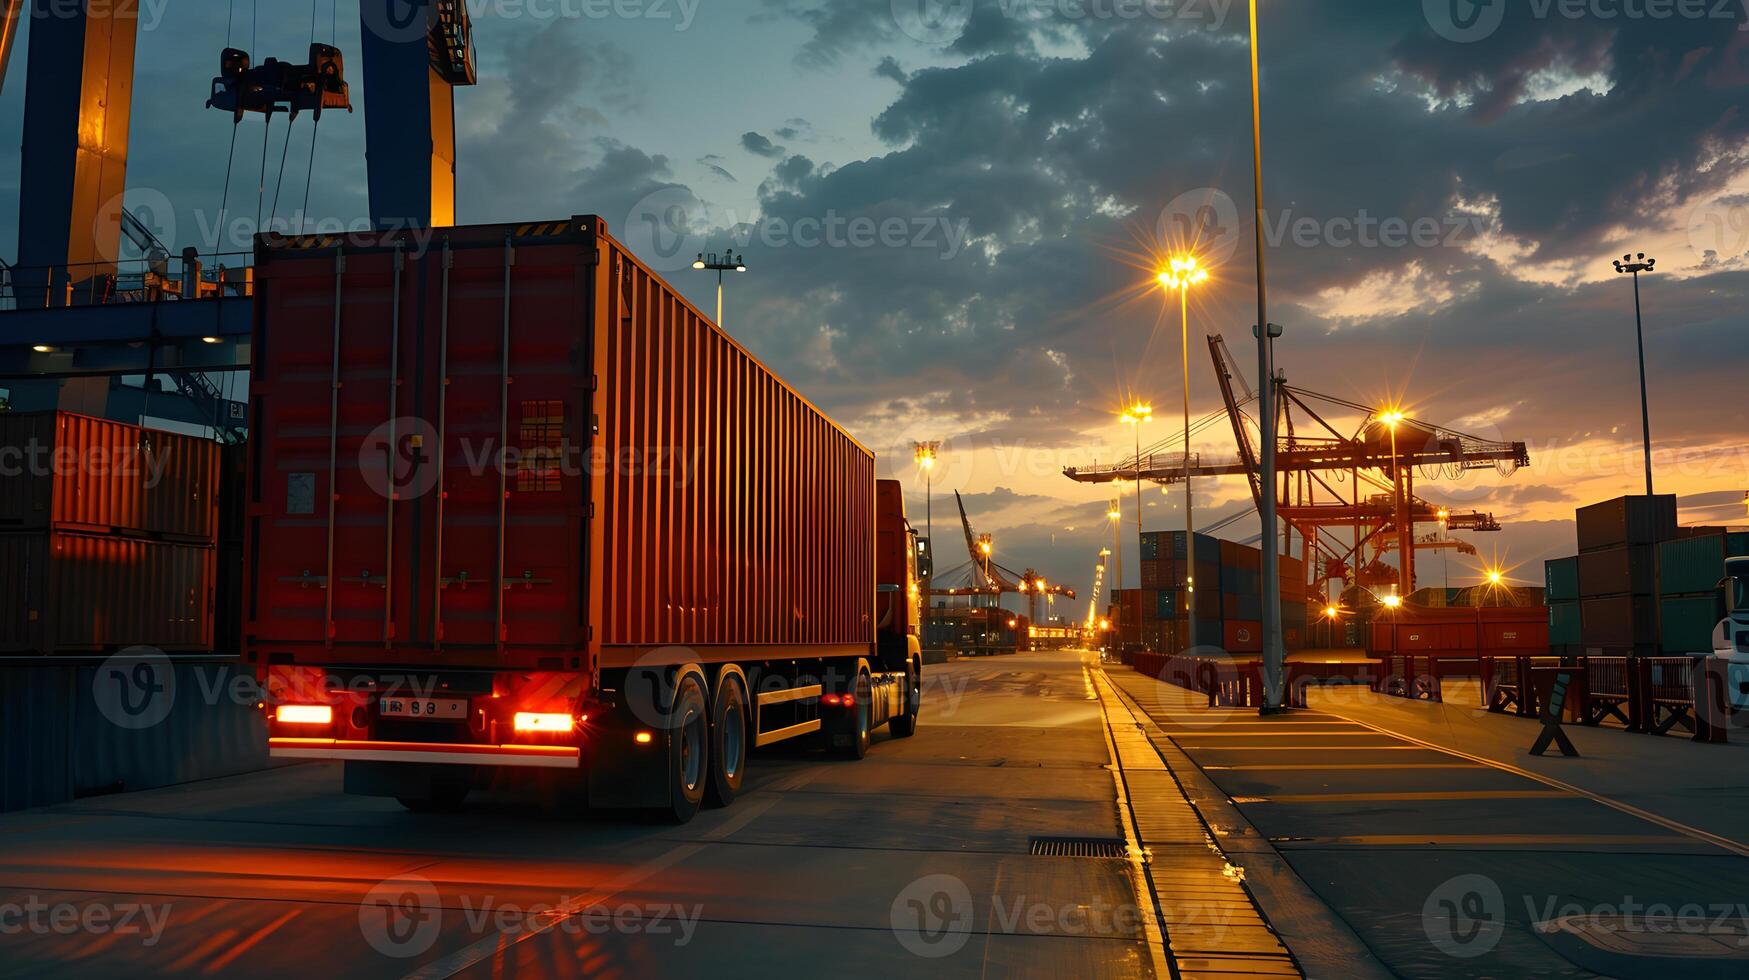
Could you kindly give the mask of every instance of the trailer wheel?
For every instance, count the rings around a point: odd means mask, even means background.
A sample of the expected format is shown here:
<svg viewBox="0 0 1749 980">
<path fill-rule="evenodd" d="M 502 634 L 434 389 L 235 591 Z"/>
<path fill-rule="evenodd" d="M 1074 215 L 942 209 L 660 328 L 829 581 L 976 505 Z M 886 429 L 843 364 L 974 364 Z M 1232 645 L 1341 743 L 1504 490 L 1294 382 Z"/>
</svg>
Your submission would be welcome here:
<svg viewBox="0 0 1749 980">
<path fill-rule="evenodd" d="M 696 674 L 688 673 L 681 678 L 675 689 L 667 734 L 668 764 L 670 783 L 670 805 L 664 815 L 681 824 L 688 822 L 698 812 L 703 800 L 710 773 L 710 732 L 708 707 L 702 683 Z"/>
<path fill-rule="evenodd" d="M 708 801 L 712 806 L 725 807 L 732 803 L 743 784 L 748 745 L 746 698 L 739 681 L 732 676 L 724 676 L 719 681 L 711 721 L 710 775 L 707 788 Z"/>
<path fill-rule="evenodd" d="M 871 713 L 872 685 L 869 673 L 865 670 L 859 670 L 856 678 L 855 689 L 856 704 L 852 710 L 845 712 L 844 729 L 848 736 L 847 743 L 839 748 L 845 758 L 859 760 L 865 757 L 871 745 L 872 737 L 870 722 Z"/>
<path fill-rule="evenodd" d="M 908 663 L 904 681 L 905 685 L 903 711 L 889 720 L 889 731 L 896 738 L 904 738 L 912 736 L 915 732 L 921 704 L 921 677 L 920 664 L 915 661 Z"/>
</svg>

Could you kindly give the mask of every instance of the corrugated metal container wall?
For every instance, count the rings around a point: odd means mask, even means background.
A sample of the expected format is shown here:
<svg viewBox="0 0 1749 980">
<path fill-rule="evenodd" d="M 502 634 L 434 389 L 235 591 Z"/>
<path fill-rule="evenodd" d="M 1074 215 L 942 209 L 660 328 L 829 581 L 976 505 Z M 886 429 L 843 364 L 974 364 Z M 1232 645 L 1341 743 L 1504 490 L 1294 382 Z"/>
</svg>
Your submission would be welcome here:
<svg viewBox="0 0 1749 980">
<path fill-rule="evenodd" d="M 1667 595 L 1719 592 L 1719 581 L 1724 575 L 1724 560 L 1726 556 L 1726 534 L 1682 538 L 1659 544 L 1659 559 L 1660 592 Z"/>
<path fill-rule="evenodd" d="M 1581 553 L 1626 545 L 1651 545 L 1677 536 L 1677 508 L 1675 495 L 1659 495 L 1651 497 L 1641 495 L 1616 498 L 1577 509 L 1575 514 L 1579 549 Z"/>
<path fill-rule="evenodd" d="M 77 670 L 69 667 L 8 665 L 0 665 L 0 788 L 0 812 L 60 803 L 73 798 L 74 775 L 70 757 L 75 731 L 75 702 L 83 693 L 77 688 Z"/>
<path fill-rule="evenodd" d="M 1549 602 L 1561 602 L 1579 599 L 1579 574 L 1578 557 L 1545 560 L 1545 594 Z"/>
<path fill-rule="evenodd" d="M 374 241 L 268 240 L 257 254 L 256 453 L 252 463 L 248 570 L 254 647 L 269 653 L 314 650 L 313 661 L 381 660 L 388 650 L 423 658 L 440 646 L 449 665 L 578 667 L 591 640 L 604 647 L 870 644 L 874 587 L 874 458 L 609 238 L 599 218 L 543 224 L 444 228 L 424 236 L 385 232 Z"/>
<path fill-rule="evenodd" d="M 207 440 L 69 413 L 44 413 L 0 417 L 0 452 L 17 460 L 0 471 L 0 530 L 40 530 L 49 526 L 96 531 L 134 531 L 186 541 L 211 542 L 217 534 L 219 445 Z"/>
<path fill-rule="evenodd" d="M 1637 545 L 1602 549 L 1584 553 L 1579 556 L 1579 582 L 1581 599 L 1615 595 L 1652 595 L 1655 583 L 1652 546 Z"/>
<path fill-rule="evenodd" d="M 1662 649 L 1665 654 L 1674 656 L 1713 650 L 1713 635 L 1715 627 L 1728 615 L 1722 592 L 1709 595 L 1665 598 L 1661 605 Z"/>
<path fill-rule="evenodd" d="M 1557 646 L 1577 646 L 1582 643 L 1580 602 L 1576 600 L 1550 602 L 1548 609 L 1549 617 L 1548 638 L 1550 643 Z"/>
<path fill-rule="evenodd" d="M 1581 601 L 1582 641 L 1587 648 L 1596 647 L 1614 651 L 1635 650 L 1648 653 L 1657 640 L 1654 629 L 1653 600 L 1645 596 L 1618 596 L 1614 597 L 1585 599 Z"/>
<path fill-rule="evenodd" d="M 602 640 L 606 645 L 741 644 L 804 646 L 868 644 L 872 639 L 875 462 L 872 454 L 687 303 L 615 241 L 605 239 L 614 289 L 607 299 L 608 342 L 601 376 L 607 404 L 602 437 L 612 455 L 676 446 L 690 471 L 658 474 L 618 473 L 606 487 L 603 524 L 607 529 Z"/>
<path fill-rule="evenodd" d="M 208 546 L 56 531 L 0 534 L 0 573 L 12 599 L 0 621 L 0 653 L 53 653 L 147 645 L 178 652 L 204 652 L 213 649 L 215 550 Z"/>
</svg>

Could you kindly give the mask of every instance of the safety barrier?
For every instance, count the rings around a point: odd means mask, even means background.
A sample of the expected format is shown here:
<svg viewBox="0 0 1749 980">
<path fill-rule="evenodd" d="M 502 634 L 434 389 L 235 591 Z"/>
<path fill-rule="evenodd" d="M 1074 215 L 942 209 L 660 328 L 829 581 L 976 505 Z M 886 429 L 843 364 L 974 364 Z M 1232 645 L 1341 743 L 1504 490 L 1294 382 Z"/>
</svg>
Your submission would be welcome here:
<svg viewBox="0 0 1749 980">
<path fill-rule="evenodd" d="M 1208 697 L 1208 707 L 1261 708 L 1265 701 L 1265 692 L 1260 661 L 1210 657 L 1174 656 L 1137 651 L 1131 655 L 1131 666 L 1137 672 Z M 1288 707 L 1306 707 L 1306 688 L 1321 679 L 1312 672 L 1296 670 L 1300 665 L 1288 664 L 1285 671 L 1285 698 Z"/>
<path fill-rule="evenodd" d="M 1566 707 L 1567 721 L 1592 728 L 1613 720 L 1629 732 L 1664 735 L 1679 727 L 1699 741 L 1724 742 L 1733 711 L 1726 690 L 1728 666 L 1715 658 L 1594 656 L 1538 657 L 1520 655 L 1482 658 L 1482 705 L 1487 711 L 1536 718 L 1554 673 L 1566 672 L 1570 679 Z"/>
</svg>

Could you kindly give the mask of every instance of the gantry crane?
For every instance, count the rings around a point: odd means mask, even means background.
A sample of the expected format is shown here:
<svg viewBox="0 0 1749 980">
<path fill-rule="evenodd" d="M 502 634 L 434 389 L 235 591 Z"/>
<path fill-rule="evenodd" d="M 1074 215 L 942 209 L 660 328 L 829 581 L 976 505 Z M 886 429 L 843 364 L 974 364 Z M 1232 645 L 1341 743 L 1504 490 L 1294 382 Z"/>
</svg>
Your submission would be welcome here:
<svg viewBox="0 0 1749 980">
<path fill-rule="evenodd" d="M 1280 484 L 1275 490 L 1279 515 L 1287 528 L 1289 553 L 1297 530 L 1306 565 L 1314 580 L 1342 577 L 1350 585 L 1372 586 L 1394 582 L 1403 595 L 1414 591 L 1416 550 L 1450 548 L 1474 554 L 1471 544 L 1444 536 L 1444 530 L 1499 531 L 1501 526 L 1491 513 L 1456 512 L 1415 495 L 1415 471 L 1419 469 L 1424 479 L 1459 478 L 1473 469 L 1492 468 L 1507 476 L 1529 463 L 1526 444 L 1485 439 L 1416 419 L 1290 385 L 1282 374 L 1275 378 L 1278 441 L 1275 451 Z M 1192 476 L 1244 475 L 1260 508 L 1263 494 L 1254 422 L 1244 408 L 1258 401 L 1219 334 L 1207 340 L 1225 408 L 1192 426 L 1193 435 L 1225 420 L 1231 425 L 1238 451 L 1236 460 L 1209 462 L 1192 453 L 1189 468 Z M 1179 435 L 1115 465 L 1065 469 L 1067 477 L 1086 484 L 1145 479 L 1166 486 L 1183 479 L 1186 450 Z M 1353 434 L 1336 430 L 1316 404 L 1361 412 L 1363 421 Z M 1417 537 L 1416 524 L 1438 523 L 1441 533 Z M 1399 562 L 1394 570 L 1379 560 L 1385 552 L 1397 552 Z M 1352 529 L 1352 541 L 1340 544 L 1333 533 L 1340 528 Z M 1312 423 L 1310 434 L 1300 431 L 1302 421 Z M 1265 529 L 1265 537 L 1274 540 L 1273 529 Z"/>
<path fill-rule="evenodd" d="M 959 583 L 930 589 L 930 596 L 977 598 L 986 596 L 995 604 L 1000 604 L 1001 596 L 1008 594 L 1021 595 L 1028 600 L 1028 619 L 1037 622 L 1038 603 L 1041 598 L 1054 603 L 1055 597 L 1076 598 L 1075 590 L 1051 582 L 1032 567 L 1018 573 L 993 560 L 990 537 L 975 534 L 959 491 L 954 492 L 962 523 L 969 561 L 936 577 L 938 582 Z"/>
</svg>

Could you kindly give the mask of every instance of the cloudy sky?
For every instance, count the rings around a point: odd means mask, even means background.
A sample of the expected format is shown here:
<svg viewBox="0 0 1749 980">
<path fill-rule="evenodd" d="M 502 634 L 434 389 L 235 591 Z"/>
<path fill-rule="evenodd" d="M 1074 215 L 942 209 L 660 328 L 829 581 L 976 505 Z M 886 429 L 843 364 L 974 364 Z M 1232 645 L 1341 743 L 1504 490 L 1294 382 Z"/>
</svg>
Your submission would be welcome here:
<svg viewBox="0 0 1749 980">
<path fill-rule="evenodd" d="M 597 213 L 707 310 L 713 282 L 683 267 L 693 251 L 736 244 L 753 270 L 730 283 L 728 329 L 876 450 L 923 497 L 910 457 L 912 439 L 944 442 L 934 501 L 943 567 L 957 563 L 950 490 L 960 489 L 1002 560 L 1087 589 L 1096 551 L 1110 540 L 1106 489 L 1071 483 L 1062 467 L 1127 457 L 1132 436 L 1115 412 L 1129 398 L 1155 403 L 1150 442 L 1182 424 L 1178 308 L 1150 279 L 1164 254 L 1195 245 L 1214 273 L 1191 297 L 1192 416 L 1221 409 L 1205 336 L 1225 333 L 1253 383 L 1254 262 L 1245 6 L 1224 0 L 475 0 L 481 84 L 458 94 L 461 221 L 488 222 Z M 1291 385 L 1485 436 L 1529 443 L 1530 469 L 1423 485 L 1430 500 L 1495 513 L 1507 530 L 1470 539 L 1538 583 L 1541 559 L 1573 551 L 1573 506 L 1640 489 L 1632 285 L 1609 264 L 1627 250 L 1655 255 L 1659 269 L 1642 281 L 1659 489 L 1682 494 L 1684 522 L 1745 522 L 1749 259 L 1749 24 L 1740 0 L 1675 3 L 1649 19 L 1644 4 L 1445 0 L 1282 0 L 1263 4 L 1264 210 L 1272 320 L 1286 327 L 1277 358 Z M 201 107 L 227 35 L 227 1 L 156 2 L 140 40 L 129 195 L 182 245 L 246 240 L 248 225 L 215 228 L 231 131 L 228 117 Z M 236 0 L 230 43 L 297 61 L 311 36 L 358 51 L 357 0 L 272 0 L 254 25 L 251 0 Z M 365 216 L 362 111 L 324 120 L 307 209 L 310 218 L 355 223 Z M 300 121 L 280 179 L 281 127 L 268 145 L 268 195 L 281 186 L 280 216 L 301 210 L 310 130 Z M 259 120 L 244 125 L 233 165 L 231 216 L 253 213 L 262 150 Z M 1243 481 L 1206 479 L 1196 488 L 1199 520 L 1248 507 Z M 18 159 L 0 157 L 0 249 L 12 255 Z M 1177 496 L 1150 487 L 1143 512 L 1149 529 L 1183 526 Z M 1423 584 L 1473 582 L 1475 559 L 1423 559 Z M 20 132 L 22 57 L 0 99 L 0 130 Z M 1230 426 L 1211 426 L 1194 443 L 1209 460 L 1235 454 Z M 1361 415 L 1333 407 L 1330 422 L 1351 431 Z M 1255 539 L 1254 516 L 1224 533 Z"/>
</svg>

